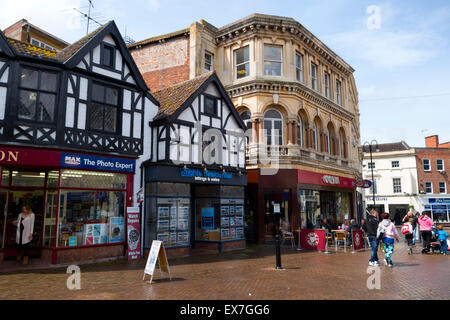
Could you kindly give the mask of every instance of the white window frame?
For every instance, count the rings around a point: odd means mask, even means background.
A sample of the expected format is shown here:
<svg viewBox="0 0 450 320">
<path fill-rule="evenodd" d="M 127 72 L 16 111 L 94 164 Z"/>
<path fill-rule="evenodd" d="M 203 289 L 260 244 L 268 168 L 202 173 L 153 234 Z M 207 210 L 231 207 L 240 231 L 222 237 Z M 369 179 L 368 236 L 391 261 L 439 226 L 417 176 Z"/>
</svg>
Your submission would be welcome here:
<svg viewBox="0 0 450 320">
<path fill-rule="evenodd" d="M 207 51 L 205 51 L 204 58 L 205 59 L 204 64 L 204 70 L 207 72 L 213 71 L 214 69 L 214 54 L 211 53 Z M 207 68 L 207 56 L 209 56 L 211 57 L 210 61 L 210 69 Z"/>
<path fill-rule="evenodd" d="M 325 92 L 325 96 L 328 98 L 330 98 L 330 74 L 327 72 L 325 72 L 324 75 Z"/>
<path fill-rule="evenodd" d="M 424 171 L 429 172 L 431 171 L 431 163 L 430 159 L 422 159 L 422 162 Z M 425 169 L 425 161 L 428 161 L 428 165 L 429 169 L 427 169 L 429 170 Z"/>
<path fill-rule="evenodd" d="M 264 56 L 264 75 L 267 76 L 283 76 L 283 47 L 284 46 L 280 45 L 264 44 L 264 47 L 277 47 L 281 49 L 280 56 L 280 61 L 274 60 L 269 60 Z M 265 68 L 265 64 L 266 60 L 268 62 L 280 63 L 280 74 L 278 75 L 266 75 Z M 262 53 L 264 54 L 264 52 Z"/>
<path fill-rule="evenodd" d="M 279 133 L 281 136 L 281 145 L 284 145 L 284 124 L 283 126 L 284 119 L 282 113 L 275 109 L 271 108 L 267 110 L 266 110 L 264 114 L 264 118 L 263 121 L 270 121 L 271 123 L 271 131 L 270 133 L 266 130 L 264 130 L 266 138 L 266 140 L 269 135 L 271 136 L 271 142 L 270 146 L 278 146 L 278 140 L 276 144 L 274 139 L 275 135 L 275 128 L 274 123 L 279 121 L 280 123 L 281 121 L 281 133 Z M 275 111 L 279 114 L 281 118 L 266 118 L 266 113 L 271 110 Z"/>
<path fill-rule="evenodd" d="M 338 105 L 341 105 L 342 103 L 342 97 L 341 92 L 342 84 L 340 80 L 336 79 L 336 101 Z"/>
<path fill-rule="evenodd" d="M 304 83 L 303 82 L 303 55 L 297 52 L 296 53 L 296 75 L 297 81 Z M 299 62 L 301 63 L 298 63 Z"/>
<path fill-rule="evenodd" d="M 443 182 L 442 181 L 440 182 L 438 182 L 438 190 L 439 194 L 446 194 L 447 192 L 447 187 L 445 181 Z M 441 192 L 441 184 L 443 183 L 444 185 L 444 192 Z"/>
<path fill-rule="evenodd" d="M 393 193 L 395 194 L 402 193 L 402 183 L 401 178 L 392 178 L 393 184 Z M 397 185 L 400 189 L 400 191 L 396 191 L 396 185 L 395 182 L 398 181 L 399 181 L 399 185 Z"/>
<path fill-rule="evenodd" d="M 429 181 L 425 181 L 427 182 L 424 182 L 424 186 L 425 190 L 424 189 L 425 194 L 433 194 L 433 183 Z M 432 191 L 428 192 L 427 191 L 427 184 L 430 184 L 430 190 Z"/>
<path fill-rule="evenodd" d="M 318 90 L 317 75 L 318 66 L 315 63 L 311 62 L 311 66 L 310 70 L 311 74 L 311 87 L 312 89 L 317 91 Z M 313 71 L 314 69 L 314 73 Z"/>
<path fill-rule="evenodd" d="M 314 120 L 313 122 L 313 138 L 314 146 L 314 150 L 318 151 L 318 141 L 317 130 L 317 126 Z"/>
<path fill-rule="evenodd" d="M 330 133 L 328 129 L 327 130 L 327 153 L 330 154 L 331 154 L 331 146 L 330 137 Z"/>
<path fill-rule="evenodd" d="M 301 147 L 303 147 L 303 121 L 301 117 L 299 116 L 297 116 L 297 144 Z"/>
<path fill-rule="evenodd" d="M 36 46 L 36 44 L 31 43 L 34 41 L 35 41 L 39 43 L 37 46 L 39 47 L 42 48 L 49 50 L 55 51 L 57 50 L 53 47 L 37 39 L 33 38 L 31 38 L 30 41 L 31 44 Z"/>
<path fill-rule="evenodd" d="M 444 162 L 444 160 L 442 159 L 436 159 L 436 163 L 437 171 L 441 172 L 444 171 L 445 171 Z M 438 163 L 440 160 L 442 167 L 442 169 L 439 169 L 439 163 Z"/>
<path fill-rule="evenodd" d="M 393 160 L 395 161 L 391 161 L 391 168 L 399 168 L 400 166 L 400 164 L 398 160 Z M 398 165 L 394 166 L 394 164 L 395 163 Z"/>
<path fill-rule="evenodd" d="M 368 169 L 376 169 L 375 164 L 375 162 L 368 162 Z"/>
<path fill-rule="evenodd" d="M 250 76 L 250 55 L 249 46 L 244 46 L 246 47 L 239 48 L 233 51 L 234 58 L 234 62 L 235 68 L 234 67 L 235 75 L 235 80 L 237 80 Z M 239 64 L 237 64 L 236 53 L 240 50 L 246 50 L 244 49 L 248 50 L 249 54 L 248 55 L 248 60 L 243 62 Z M 238 78 L 237 68 L 242 65 L 245 65 L 248 64 L 248 74 L 240 78 Z"/>
</svg>

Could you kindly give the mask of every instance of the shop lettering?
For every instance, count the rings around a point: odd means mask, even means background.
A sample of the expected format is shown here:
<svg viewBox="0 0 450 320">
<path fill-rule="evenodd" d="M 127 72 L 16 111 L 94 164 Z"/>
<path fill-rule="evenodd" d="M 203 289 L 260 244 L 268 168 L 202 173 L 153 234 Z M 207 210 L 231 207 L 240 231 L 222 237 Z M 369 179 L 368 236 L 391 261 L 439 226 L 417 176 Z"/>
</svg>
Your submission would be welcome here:
<svg viewBox="0 0 450 320">
<path fill-rule="evenodd" d="M 1 150 L 0 151 L 0 161 L 4 161 L 6 157 L 7 158 L 6 162 L 18 162 L 19 151 L 18 153 L 18 151 L 12 152 L 14 151 L 7 151 L 7 154 L 5 151 Z"/>
<path fill-rule="evenodd" d="M 339 177 L 333 176 L 324 175 L 322 179 L 324 183 L 329 184 L 337 185 L 341 183 L 340 182 Z"/>
<path fill-rule="evenodd" d="M 180 169 L 180 175 L 184 177 L 194 177 L 196 181 L 197 180 L 204 181 L 218 181 L 222 178 L 227 179 L 232 179 L 232 173 L 230 173 L 224 172 L 226 173 L 211 171 L 202 172 L 201 170 L 195 169 Z M 203 179 L 205 178 L 209 178 L 209 180 L 207 179 Z"/>
<path fill-rule="evenodd" d="M 99 160 L 96 161 L 88 159 L 84 159 L 84 165 L 89 166 L 93 166 L 105 168 L 117 169 L 124 170 L 129 169 L 133 169 L 133 164 L 127 164 L 121 163 L 117 161 L 116 162 Z"/>
</svg>

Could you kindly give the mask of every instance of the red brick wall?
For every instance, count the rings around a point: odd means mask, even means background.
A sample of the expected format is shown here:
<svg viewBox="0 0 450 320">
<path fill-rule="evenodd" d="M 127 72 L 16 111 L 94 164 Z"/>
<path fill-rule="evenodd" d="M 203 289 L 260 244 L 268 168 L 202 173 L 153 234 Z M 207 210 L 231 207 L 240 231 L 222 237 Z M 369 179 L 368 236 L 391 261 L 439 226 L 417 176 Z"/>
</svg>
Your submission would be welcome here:
<svg viewBox="0 0 450 320">
<path fill-rule="evenodd" d="M 114 246 L 90 247 L 77 249 L 59 250 L 57 252 L 57 264 L 60 264 L 82 262 L 115 257 L 120 257 L 125 255 L 124 245 L 118 245 Z"/>
<path fill-rule="evenodd" d="M 222 243 L 222 251 L 230 251 L 234 250 L 245 249 L 246 245 L 246 241 L 244 240 L 240 241 L 238 241 L 228 242 Z"/>
<path fill-rule="evenodd" d="M 416 148 L 417 153 L 416 157 L 418 174 L 419 191 L 425 191 L 425 182 L 432 182 L 433 188 L 433 193 L 438 195 L 439 191 L 439 182 L 446 182 L 447 193 L 450 193 L 450 181 L 449 177 L 450 167 L 450 148 Z M 436 159 L 442 159 L 444 163 L 444 168 L 445 174 L 441 173 L 437 171 Z M 431 171 L 424 171 L 423 166 L 423 159 L 429 159 L 431 166 Z"/>
<path fill-rule="evenodd" d="M 190 71 L 189 67 L 190 63 L 189 59 L 189 36 L 182 35 L 175 38 L 167 40 L 162 43 L 153 43 L 137 48 L 130 48 L 130 52 L 136 63 L 146 83 L 152 92 L 171 86 L 184 81 L 189 80 L 189 75 Z"/>
</svg>

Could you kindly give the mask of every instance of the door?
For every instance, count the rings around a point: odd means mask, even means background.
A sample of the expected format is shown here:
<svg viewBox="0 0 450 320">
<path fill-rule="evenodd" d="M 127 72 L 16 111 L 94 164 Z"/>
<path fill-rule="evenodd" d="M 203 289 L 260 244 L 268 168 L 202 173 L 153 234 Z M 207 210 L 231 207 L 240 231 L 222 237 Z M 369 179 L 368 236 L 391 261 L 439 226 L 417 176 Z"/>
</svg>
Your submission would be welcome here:
<svg viewBox="0 0 450 320">
<path fill-rule="evenodd" d="M 8 198 L 8 192 L 4 190 L 3 189 L 0 193 L 0 246 L 3 250 L 4 247 L 6 231 L 6 226 L 5 222 L 6 218 Z"/>
<path fill-rule="evenodd" d="M 7 208 L 3 227 L 4 233 L 3 237 L 4 255 L 5 258 L 17 256 L 16 245 L 16 236 L 17 228 L 14 224 L 22 210 L 23 205 L 30 205 L 35 217 L 33 239 L 31 242 L 31 246 L 30 255 L 35 257 L 40 255 L 40 249 L 42 238 L 43 212 L 44 204 L 44 194 L 43 190 L 10 190 L 7 196 Z"/>
</svg>

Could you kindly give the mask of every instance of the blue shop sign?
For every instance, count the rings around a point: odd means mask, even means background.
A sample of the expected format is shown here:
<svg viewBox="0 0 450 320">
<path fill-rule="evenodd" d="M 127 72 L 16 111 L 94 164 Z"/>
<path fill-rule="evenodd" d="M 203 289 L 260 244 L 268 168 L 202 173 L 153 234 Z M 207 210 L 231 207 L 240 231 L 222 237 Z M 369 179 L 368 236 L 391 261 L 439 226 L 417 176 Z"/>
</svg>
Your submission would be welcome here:
<svg viewBox="0 0 450 320">
<path fill-rule="evenodd" d="M 208 171 L 204 171 L 197 169 L 180 169 L 180 175 L 183 177 L 197 178 L 216 179 L 230 179 L 234 176 L 232 175 L 234 174 L 226 172 Z"/>
<path fill-rule="evenodd" d="M 433 213 L 447 213 L 447 206 L 445 205 L 433 205 L 432 208 Z"/>
<path fill-rule="evenodd" d="M 135 172 L 135 160 L 107 157 L 88 155 L 72 153 L 67 153 L 61 152 L 61 161 L 60 166 L 66 168 L 83 169 L 124 172 L 133 173 Z"/>
<path fill-rule="evenodd" d="M 430 204 L 439 203 L 445 203 L 450 204 L 450 198 L 429 198 L 428 201 Z"/>
</svg>

